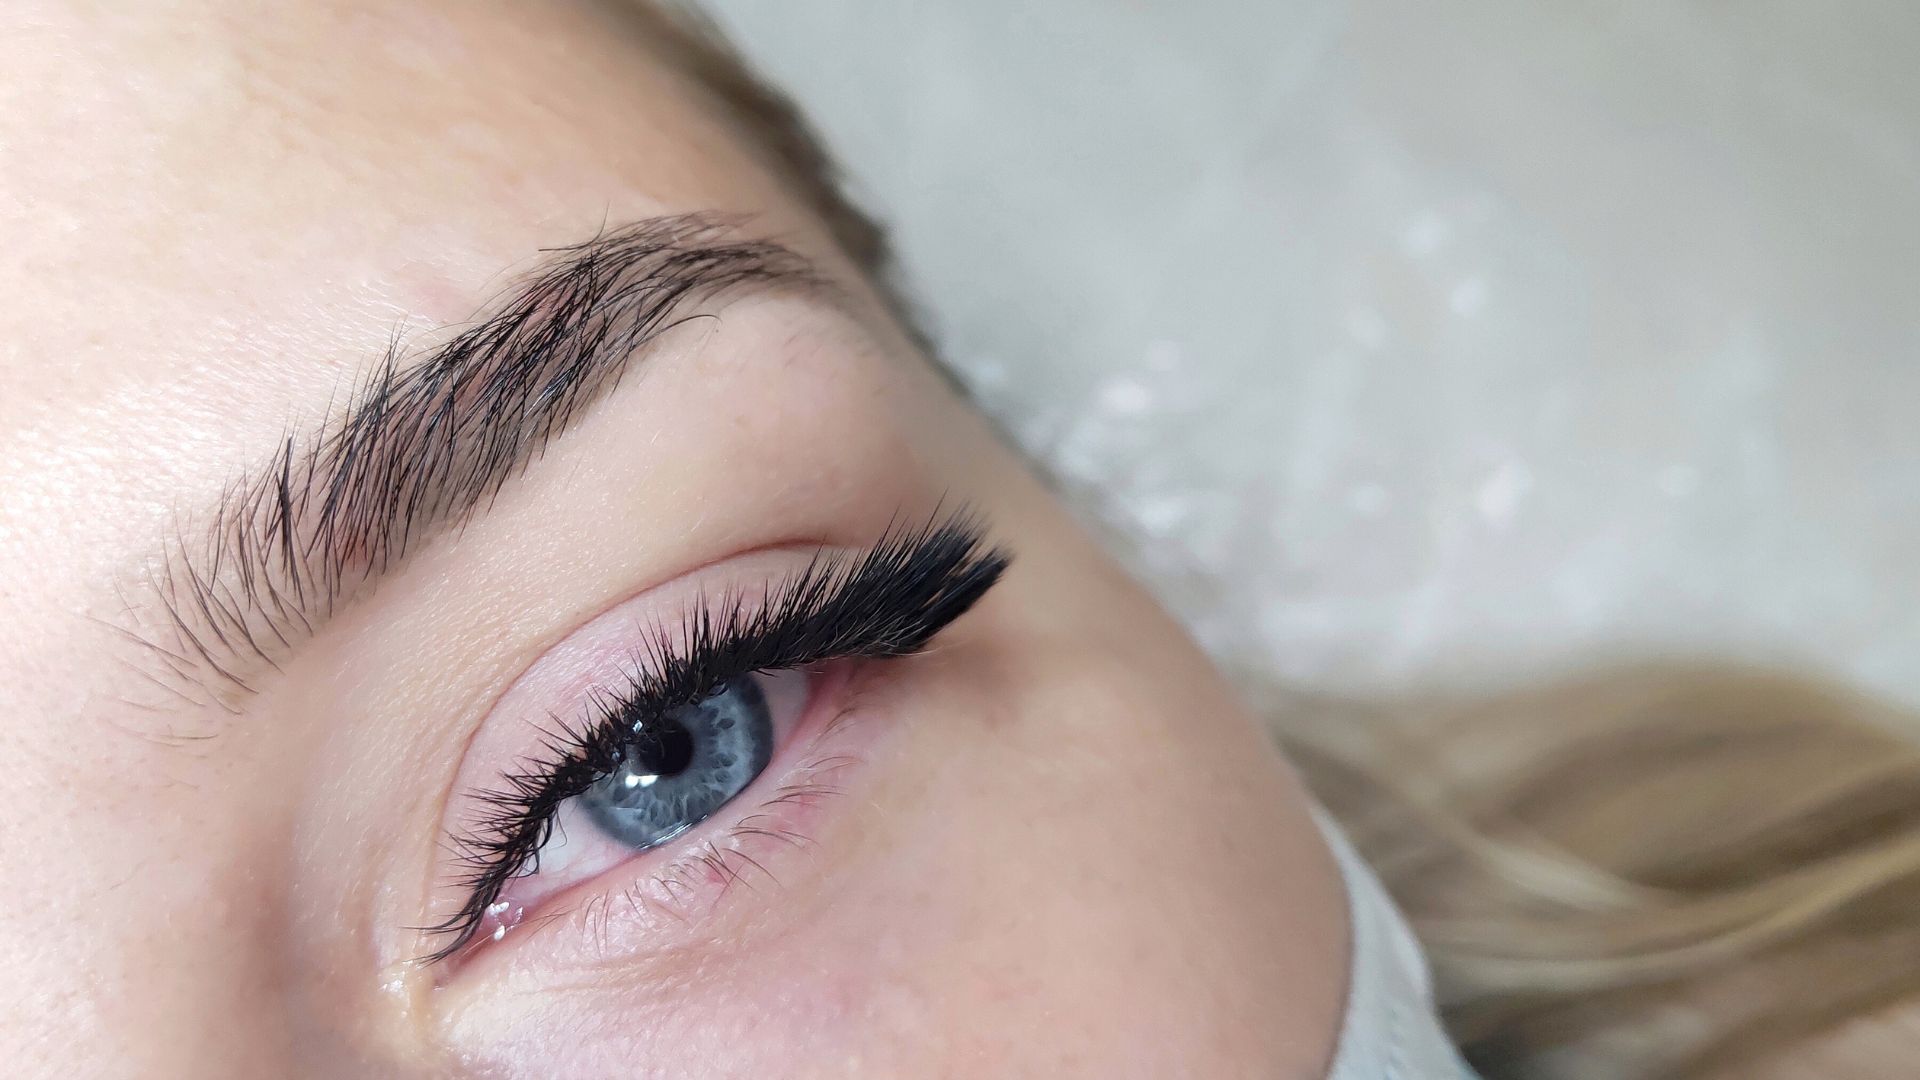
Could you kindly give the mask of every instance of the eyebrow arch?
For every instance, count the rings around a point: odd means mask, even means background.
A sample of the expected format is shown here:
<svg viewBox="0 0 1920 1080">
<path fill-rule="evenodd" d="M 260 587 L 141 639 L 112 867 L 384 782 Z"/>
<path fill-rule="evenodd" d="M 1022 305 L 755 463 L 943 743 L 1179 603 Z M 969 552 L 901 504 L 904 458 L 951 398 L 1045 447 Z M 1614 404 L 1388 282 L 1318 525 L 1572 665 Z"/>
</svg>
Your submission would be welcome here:
<svg viewBox="0 0 1920 1080">
<path fill-rule="evenodd" d="M 745 291 L 797 291 L 846 300 L 808 261 L 779 243 L 740 237 L 737 220 L 710 214 L 649 218 L 546 253 L 548 261 L 482 318 L 416 355 L 395 342 L 365 376 L 348 404 L 305 433 L 289 433 L 268 459 L 232 482 L 207 513 L 187 518 L 149 562 L 140 598 L 125 597 L 134 639 L 147 661 L 136 669 L 172 696 L 237 711 L 262 671 L 278 670 L 304 640 L 433 534 L 480 511 L 590 404 L 602 397 L 659 336 Z"/>
</svg>

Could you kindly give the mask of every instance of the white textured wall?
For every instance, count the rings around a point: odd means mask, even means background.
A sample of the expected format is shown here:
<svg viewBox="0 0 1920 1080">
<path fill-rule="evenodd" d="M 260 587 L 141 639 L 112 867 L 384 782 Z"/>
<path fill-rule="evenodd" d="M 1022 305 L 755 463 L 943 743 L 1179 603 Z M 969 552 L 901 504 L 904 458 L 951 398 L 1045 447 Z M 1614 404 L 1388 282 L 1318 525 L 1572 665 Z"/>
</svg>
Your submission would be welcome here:
<svg viewBox="0 0 1920 1080">
<path fill-rule="evenodd" d="M 1920 705 L 1920 5 L 1908 1 L 1478 0 L 1077 0 L 960 2 L 715 0 L 709 4 L 752 56 L 809 107 L 874 207 L 895 224 L 910 273 L 954 359 L 1022 439 L 1071 478 L 1090 506 L 1144 540 L 1141 558 L 1214 649 L 1321 691 L 1368 694 L 1435 686 L 1499 686 L 1518 675 L 1623 656 L 1684 654 L 1810 665 Z"/>
</svg>

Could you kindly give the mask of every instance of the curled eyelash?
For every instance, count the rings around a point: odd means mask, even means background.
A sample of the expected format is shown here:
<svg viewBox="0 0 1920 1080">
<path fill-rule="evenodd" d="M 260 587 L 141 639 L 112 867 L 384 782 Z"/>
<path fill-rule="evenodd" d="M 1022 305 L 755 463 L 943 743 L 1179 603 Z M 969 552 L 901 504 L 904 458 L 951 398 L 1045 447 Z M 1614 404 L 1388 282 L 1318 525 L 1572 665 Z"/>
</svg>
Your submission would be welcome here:
<svg viewBox="0 0 1920 1080">
<path fill-rule="evenodd" d="M 499 786 L 468 796 L 482 808 L 473 823 L 452 838 L 463 901 L 446 919 L 421 929 L 444 940 L 422 963 L 434 963 L 455 954 L 470 941 L 510 880 L 537 869 L 539 852 L 550 837 L 558 808 L 616 769 L 636 727 L 702 700 L 730 680 L 755 672 L 797 668 L 838 659 L 882 659 L 911 655 L 972 606 L 1002 575 L 1009 556 L 985 544 L 981 522 L 964 512 L 915 527 L 889 530 L 872 548 L 860 553 L 818 553 L 800 572 L 749 597 L 736 591 L 691 607 L 675 634 L 658 625 L 642 640 L 628 685 L 595 692 L 585 720 L 575 726 L 562 721 L 544 736 L 539 754 L 502 778 Z"/>
</svg>

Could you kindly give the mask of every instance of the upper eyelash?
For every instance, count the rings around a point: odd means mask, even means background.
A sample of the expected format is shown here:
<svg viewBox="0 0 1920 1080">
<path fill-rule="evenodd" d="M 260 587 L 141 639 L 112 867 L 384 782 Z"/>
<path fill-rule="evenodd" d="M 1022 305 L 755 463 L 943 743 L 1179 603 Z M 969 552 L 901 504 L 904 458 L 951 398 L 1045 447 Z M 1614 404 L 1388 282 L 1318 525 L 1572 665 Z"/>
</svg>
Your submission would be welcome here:
<svg viewBox="0 0 1920 1080">
<path fill-rule="evenodd" d="M 657 717 L 699 700 L 727 681 L 753 672 L 794 668 L 836 659 L 900 657 L 920 651 L 933 636 L 967 610 L 1000 578 L 1010 557 L 986 545 L 981 521 L 964 511 L 912 528 L 890 528 L 872 548 L 860 553 L 819 552 L 801 572 L 763 590 L 752 605 L 737 591 L 691 607 L 676 636 L 657 626 L 638 650 L 628 686 L 595 692 L 585 722 L 575 725 L 562 722 L 545 736 L 540 755 L 502 778 L 502 786 L 468 796 L 485 808 L 479 819 L 451 839 L 463 871 L 457 883 L 465 898 L 452 915 L 422 929 L 445 940 L 421 961 L 429 964 L 452 956 L 470 941 L 507 882 L 537 863 L 537 853 L 549 837 L 557 808 L 611 771 L 640 711 Z"/>
</svg>

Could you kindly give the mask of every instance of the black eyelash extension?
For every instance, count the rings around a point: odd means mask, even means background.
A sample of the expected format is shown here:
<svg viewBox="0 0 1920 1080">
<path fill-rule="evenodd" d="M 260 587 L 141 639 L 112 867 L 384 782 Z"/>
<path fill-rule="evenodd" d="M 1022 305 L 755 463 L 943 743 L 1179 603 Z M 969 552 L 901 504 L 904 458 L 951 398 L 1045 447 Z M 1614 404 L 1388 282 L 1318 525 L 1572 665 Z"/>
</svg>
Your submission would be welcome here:
<svg viewBox="0 0 1920 1080">
<path fill-rule="evenodd" d="M 836 659 L 902 657 L 922 650 L 932 637 L 967 610 L 1001 577 L 1010 556 L 986 545 L 979 520 L 964 511 L 917 527 L 891 529 L 865 553 L 819 553 L 801 572 L 761 592 L 754 603 L 735 593 L 693 606 L 676 635 L 657 627 L 640 651 L 629 686 L 597 694 L 586 722 L 577 727 L 564 724 L 546 737 L 540 758 L 505 776 L 501 787 L 472 796 L 485 807 L 478 820 L 452 840 L 463 870 L 459 884 L 467 898 L 448 918 L 421 929 L 446 940 L 420 962 L 435 963 L 456 953 L 472 939 L 507 883 L 535 865 L 560 805 L 614 770 L 635 726 L 701 700 L 727 681 L 753 672 L 794 668 Z"/>
</svg>

